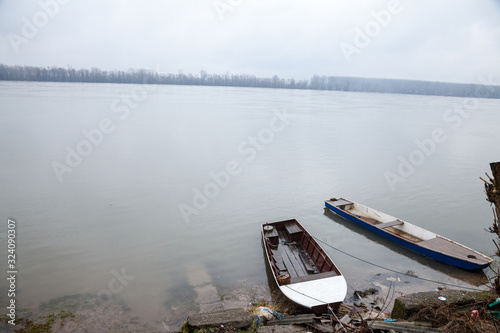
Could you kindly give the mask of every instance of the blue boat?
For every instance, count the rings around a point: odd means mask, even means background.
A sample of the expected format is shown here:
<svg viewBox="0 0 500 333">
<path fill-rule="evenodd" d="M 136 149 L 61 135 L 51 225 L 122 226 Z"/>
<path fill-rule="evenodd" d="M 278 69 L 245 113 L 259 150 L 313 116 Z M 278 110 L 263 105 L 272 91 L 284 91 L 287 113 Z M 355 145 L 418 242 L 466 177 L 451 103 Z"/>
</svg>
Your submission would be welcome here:
<svg viewBox="0 0 500 333">
<path fill-rule="evenodd" d="M 446 264 L 469 270 L 485 269 L 494 260 L 472 249 L 432 232 L 397 218 L 358 203 L 342 198 L 333 198 L 325 201 L 325 205 L 329 210 L 343 218 L 369 230 L 412 251 Z"/>
</svg>

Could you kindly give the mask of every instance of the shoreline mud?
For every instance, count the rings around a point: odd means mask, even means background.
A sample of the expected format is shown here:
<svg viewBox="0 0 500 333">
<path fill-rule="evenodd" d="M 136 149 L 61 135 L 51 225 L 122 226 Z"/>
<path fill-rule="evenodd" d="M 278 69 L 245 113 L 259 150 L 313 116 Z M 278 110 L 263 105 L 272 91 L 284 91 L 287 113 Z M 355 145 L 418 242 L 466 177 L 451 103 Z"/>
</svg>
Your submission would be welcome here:
<svg viewBox="0 0 500 333">
<path fill-rule="evenodd" d="M 211 279 L 209 275 L 198 269 L 193 269 L 191 277 L 187 279 L 190 288 L 182 288 L 170 293 L 171 299 L 164 304 L 167 310 L 164 316 L 153 321 L 146 322 L 137 316 L 133 312 L 122 299 L 117 298 L 111 302 L 100 304 L 95 302 L 95 294 L 82 294 L 66 296 L 41 304 L 37 310 L 20 309 L 18 317 L 24 320 L 19 324 L 36 324 L 40 327 L 49 322 L 53 332 L 88 332 L 99 331 L 104 328 L 109 332 L 180 332 L 183 324 L 187 321 L 190 316 L 200 313 L 210 313 L 233 309 L 244 309 L 248 311 L 260 306 L 267 306 L 286 316 L 298 315 L 295 305 L 284 297 L 273 283 L 267 285 L 231 287 L 216 285 Z M 350 290 L 341 308 L 344 314 L 349 312 L 359 313 L 367 318 L 390 319 L 396 298 L 406 295 L 411 295 L 425 290 L 437 293 L 446 293 L 452 290 L 439 286 L 432 288 L 422 285 L 416 285 L 411 289 L 411 275 L 404 277 L 396 276 L 386 273 L 380 273 L 373 277 L 364 290 Z M 2 327 L 0 332 L 14 332 L 13 327 Z M 404 292 L 400 290 L 414 290 L 414 292 Z M 19 329 L 23 325 L 16 325 L 15 329 Z M 64 318 L 58 317 L 62 314 L 67 314 Z M 51 332 L 49 331 L 39 330 L 39 332 Z"/>
</svg>

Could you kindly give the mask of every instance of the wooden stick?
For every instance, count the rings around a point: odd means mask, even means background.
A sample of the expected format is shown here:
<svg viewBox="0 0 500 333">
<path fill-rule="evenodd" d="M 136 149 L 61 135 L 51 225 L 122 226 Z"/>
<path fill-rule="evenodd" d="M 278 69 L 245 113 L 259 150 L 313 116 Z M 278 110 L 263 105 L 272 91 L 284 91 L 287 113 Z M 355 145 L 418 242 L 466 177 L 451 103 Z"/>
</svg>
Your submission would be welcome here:
<svg viewBox="0 0 500 333">
<path fill-rule="evenodd" d="M 481 177 L 479 177 L 480 179 L 484 181 L 487 185 L 493 185 Z"/>
</svg>

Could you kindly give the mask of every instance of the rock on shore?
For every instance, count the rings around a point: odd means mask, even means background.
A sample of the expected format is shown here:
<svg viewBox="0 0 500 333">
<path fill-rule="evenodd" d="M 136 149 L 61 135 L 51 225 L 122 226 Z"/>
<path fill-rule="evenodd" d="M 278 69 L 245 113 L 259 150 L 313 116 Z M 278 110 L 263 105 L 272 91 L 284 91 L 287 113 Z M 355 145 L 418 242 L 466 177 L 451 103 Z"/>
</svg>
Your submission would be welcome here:
<svg viewBox="0 0 500 333">
<path fill-rule="evenodd" d="M 478 292 L 458 290 L 443 290 L 439 291 L 422 292 L 411 294 L 397 298 L 395 301 L 391 316 L 395 319 L 408 319 L 421 310 L 426 307 L 435 307 L 447 303 L 453 303 L 457 305 L 462 305 L 474 303 L 479 300 L 485 301 L 483 300 L 494 297 L 492 293 L 485 291 Z"/>
</svg>

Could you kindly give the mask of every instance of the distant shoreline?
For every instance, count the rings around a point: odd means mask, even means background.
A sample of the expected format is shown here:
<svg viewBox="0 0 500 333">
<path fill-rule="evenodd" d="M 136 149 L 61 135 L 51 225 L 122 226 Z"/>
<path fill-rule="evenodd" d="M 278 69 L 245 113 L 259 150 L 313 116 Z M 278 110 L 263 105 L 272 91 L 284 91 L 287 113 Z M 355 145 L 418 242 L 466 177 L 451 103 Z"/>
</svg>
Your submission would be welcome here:
<svg viewBox="0 0 500 333">
<path fill-rule="evenodd" d="M 5 81 L 63 82 L 98 83 L 140 84 L 182 85 L 242 87 L 290 89 L 360 92 L 439 96 L 454 97 L 500 99 L 500 86 L 496 85 L 491 76 L 486 78 L 478 77 L 479 84 L 450 83 L 412 80 L 324 76 L 315 75 L 309 80 L 282 79 L 277 76 L 269 77 L 258 77 L 254 75 L 236 74 L 210 74 L 202 70 L 199 75 L 183 74 L 160 73 L 153 70 L 139 69 L 140 70 L 131 69 L 127 71 L 103 71 L 97 68 L 85 69 L 79 69 L 56 67 L 12 66 L 0 64 L 0 80 Z"/>
</svg>

